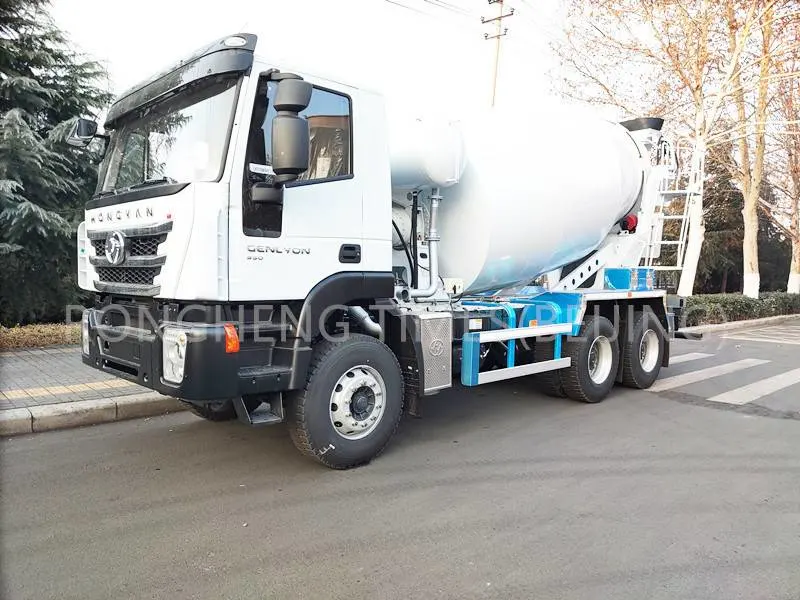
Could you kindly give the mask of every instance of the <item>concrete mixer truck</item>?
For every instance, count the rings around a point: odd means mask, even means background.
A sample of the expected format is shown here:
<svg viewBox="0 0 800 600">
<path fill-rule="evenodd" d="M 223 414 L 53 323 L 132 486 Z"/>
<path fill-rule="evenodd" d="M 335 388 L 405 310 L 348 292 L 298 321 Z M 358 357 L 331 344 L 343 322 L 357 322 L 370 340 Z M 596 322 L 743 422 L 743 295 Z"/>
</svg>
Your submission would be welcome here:
<svg viewBox="0 0 800 600">
<path fill-rule="evenodd" d="M 87 201 L 77 238 L 79 285 L 96 297 L 82 315 L 83 363 L 181 400 L 198 416 L 213 421 L 236 419 L 251 426 L 286 422 L 297 449 L 331 468 L 347 468 L 370 462 L 388 443 L 405 412 L 420 415 L 422 398 L 455 386 L 469 388 L 512 378 L 528 377 L 531 389 L 587 403 L 601 402 L 616 384 L 647 389 L 667 365 L 673 325 L 663 290 L 654 289 L 654 270 L 640 266 L 659 199 L 660 118 L 644 118 L 622 123 L 555 113 L 536 118 L 521 112 L 490 111 L 456 123 L 391 119 L 381 94 L 276 65 L 256 54 L 257 35 L 235 34 L 214 42 L 120 96 L 107 111 L 102 134 L 94 121 L 78 119 L 69 142 L 84 147 L 100 136 L 106 146 L 95 195 Z"/>
</svg>

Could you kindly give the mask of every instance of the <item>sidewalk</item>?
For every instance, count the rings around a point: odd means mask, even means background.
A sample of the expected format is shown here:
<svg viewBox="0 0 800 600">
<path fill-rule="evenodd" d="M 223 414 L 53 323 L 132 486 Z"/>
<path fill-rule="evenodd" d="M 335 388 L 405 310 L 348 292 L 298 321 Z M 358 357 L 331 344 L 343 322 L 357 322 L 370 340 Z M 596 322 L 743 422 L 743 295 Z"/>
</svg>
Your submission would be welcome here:
<svg viewBox="0 0 800 600">
<path fill-rule="evenodd" d="M 172 412 L 184 409 L 176 400 L 151 391 L 131 382 L 109 375 L 88 367 L 81 362 L 80 346 L 63 346 L 36 349 L 0 352 L 0 435 L 23 433 L 76 426 Z"/>
</svg>

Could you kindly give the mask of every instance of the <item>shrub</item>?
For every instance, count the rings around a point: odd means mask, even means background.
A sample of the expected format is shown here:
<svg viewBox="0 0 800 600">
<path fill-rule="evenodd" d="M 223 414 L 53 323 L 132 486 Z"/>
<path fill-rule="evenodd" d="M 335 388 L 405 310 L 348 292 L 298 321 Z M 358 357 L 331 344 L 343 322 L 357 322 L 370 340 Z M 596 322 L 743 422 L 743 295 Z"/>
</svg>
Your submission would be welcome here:
<svg viewBox="0 0 800 600">
<path fill-rule="evenodd" d="M 738 294 L 720 294 L 696 295 L 688 298 L 681 320 L 680 327 L 736 321 L 782 315 L 800 314 L 800 295 L 781 292 L 768 292 L 762 294 L 760 298 L 754 299 Z"/>
<path fill-rule="evenodd" d="M 0 326 L 0 350 L 19 348 L 30 348 L 54 345 L 75 344 L 80 343 L 80 324 L 35 324 L 8 328 Z"/>
</svg>

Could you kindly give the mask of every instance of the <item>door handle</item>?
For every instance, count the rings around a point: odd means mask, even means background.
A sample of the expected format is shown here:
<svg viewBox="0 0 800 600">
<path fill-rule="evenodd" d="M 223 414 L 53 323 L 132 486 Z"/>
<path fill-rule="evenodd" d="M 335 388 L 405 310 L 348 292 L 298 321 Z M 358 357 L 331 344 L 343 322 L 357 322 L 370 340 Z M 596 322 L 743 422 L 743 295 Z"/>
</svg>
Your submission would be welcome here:
<svg viewBox="0 0 800 600">
<path fill-rule="evenodd" d="M 356 244 L 345 244 L 340 247 L 339 260 L 342 263 L 361 263 L 361 246 Z"/>
</svg>

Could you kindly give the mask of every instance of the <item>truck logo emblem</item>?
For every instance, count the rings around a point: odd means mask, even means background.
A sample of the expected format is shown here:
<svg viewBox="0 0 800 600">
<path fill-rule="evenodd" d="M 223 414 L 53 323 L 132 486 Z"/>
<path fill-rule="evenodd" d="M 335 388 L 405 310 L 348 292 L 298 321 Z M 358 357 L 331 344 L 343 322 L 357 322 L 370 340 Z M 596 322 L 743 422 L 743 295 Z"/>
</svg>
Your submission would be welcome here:
<svg viewBox="0 0 800 600">
<path fill-rule="evenodd" d="M 125 259 L 126 251 L 125 253 L 126 240 L 125 236 L 119 231 L 115 231 L 107 235 L 105 247 L 105 256 L 111 265 L 117 266 L 123 263 Z"/>
<path fill-rule="evenodd" d="M 437 338 L 431 341 L 429 347 L 429 351 L 431 356 L 436 357 L 440 356 L 444 350 L 444 344 L 442 340 Z"/>
</svg>

